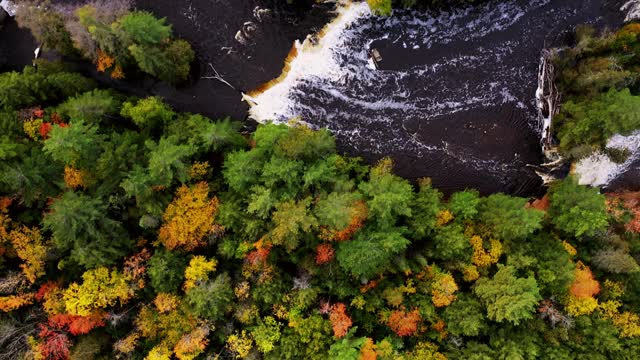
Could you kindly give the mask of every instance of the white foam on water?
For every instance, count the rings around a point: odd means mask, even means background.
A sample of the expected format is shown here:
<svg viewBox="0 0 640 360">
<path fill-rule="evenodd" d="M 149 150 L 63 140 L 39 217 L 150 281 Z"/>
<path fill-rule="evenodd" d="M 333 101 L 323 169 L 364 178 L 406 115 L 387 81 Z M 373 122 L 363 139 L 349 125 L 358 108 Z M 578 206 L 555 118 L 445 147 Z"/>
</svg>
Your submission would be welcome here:
<svg viewBox="0 0 640 360">
<path fill-rule="evenodd" d="M 635 163 L 640 159 L 640 130 L 639 130 L 627 136 L 617 135 L 612 136 L 607 143 L 607 148 L 624 149 L 628 150 L 631 154 L 624 163 L 620 164 L 615 163 L 606 155 L 601 152 L 597 152 L 581 160 L 575 165 L 574 172 L 577 175 L 579 183 L 583 185 L 602 186 L 608 184 L 618 176 L 625 172 Z"/>
<path fill-rule="evenodd" d="M 631 0 L 623 4 L 620 10 L 626 12 L 627 14 L 625 18 L 625 21 L 631 21 L 635 20 L 640 19 L 640 0 Z"/>
<path fill-rule="evenodd" d="M 0 0 L 0 8 L 2 8 L 12 17 L 16 15 L 17 7 L 18 5 L 13 1 L 6 0 L 2 0 L 1 2 Z"/>
<path fill-rule="evenodd" d="M 251 107 L 249 114 L 255 121 L 263 122 L 271 120 L 276 121 L 284 121 L 286 117 L 294 115 L 289 111 L 290 102 L 289 97 L 291 89 L 297 85 L 302 79 L 316 78 L 337 81 L 344 75 L 343 69 L 337 63 L 335 57 L 335 49 L 339 48 L 344 39 L 343 34 L 353 22 L 363 17 L 370 16 L 371 12 L 366 2 L 358 3 L 349 3 L 339 7 L 337 17 L 330 23 L 326 27 L 324 35 L 319 40 L 317 44 L 313 44 L 310 36 L 302 42 L 296 41 L 294 45 L 297 50 L 297 55 L 289 64 L 290 68 L 284 79 L 254 98 L 256 105 Z"/>
</svg>

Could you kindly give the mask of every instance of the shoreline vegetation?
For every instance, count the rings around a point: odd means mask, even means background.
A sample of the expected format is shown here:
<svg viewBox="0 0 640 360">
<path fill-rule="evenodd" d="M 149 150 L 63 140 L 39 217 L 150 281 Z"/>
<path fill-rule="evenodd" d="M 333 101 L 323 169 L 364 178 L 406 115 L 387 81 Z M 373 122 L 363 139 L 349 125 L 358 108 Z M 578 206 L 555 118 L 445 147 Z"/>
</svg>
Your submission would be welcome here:
<svg viewBox="0 0 640 360">
<path fill-rule="evenodd" d="M 556 56 L 555 62 L 558 68 L 556 79 L 557 86 L 564 99 L 560 112 L 554 121 L 554 129 L 560 151 L 572 160 L 580 160 L 595 151 L 607 151 L 606 144 L 608 139 L 615 134 L 629 135 L 634 131 L 640 129 L 640 102 L 638 78 L 640 71 L 640 23 L 629 23 L 616 31 L 597 36 L 594 29 L 587 26 L 579 27 L 576 31 L 576 45 L 572 48 L 567 49 Z M 618 151 L 613 157 L 620 163 L 625 157 L 624 151 Z M 610 153 L 614 153 L 616 149 L 609 149 Z"/>
<path fill-rule="evenodd" d="M 70 5 L 33 0 L 20 2 L 16 9 L 16 20 L 19 26 L 29 29 L 44 50 L 54 50 L 63 56 L 86 59 L 94 63 L 98 71 L 109 74 L 113 79 L 124 79 L 127 75 L 146 74 L 172 84 L 176 84 L 187 81 L 195 54 L 189 43 L 183 40 L 174 38 L 171 25 L 166 24 L 166 19 L 159 19 L 149 12 L 130 10 L 133 4 L 131 0 L 94 0 L 82 5 Z"/>
<path fill-rule="evenodd" d="M 471 188 L 445 197 L 426 177 L 415 184 L 393 174 L 393 162 L 386 158 L 371 166 L 338 153 L 329 130 L 312 130 L 298 123 L 259 125 L 252 134 L 241 133 L 241 122 L 177 112 L 157 97 L 135 98 L 104 88 L 61 64 L 39 60 L 37 66 L 0 74 L 0 359 L 336 359 L 347 360 L 540 358 L 545 359 L 634 359 L 640 349 L 640 192 L 602 194 L 598 188 L 581 186 L 573 176 L 555 182 L 541 200 L 499 194 L 483 196 Z M 555 128 L 561 151 L 574 155 L 579 147 L 601 148 L 609 135 L 636 130 L 637 78 L 638 24 L 629 24 L 617 32 L 596 38 L 588 28 L 578 28 L 577 45 L 557 59 L 558 85 L 566 100 Z M 137 45 L 166 53 L 174 42 L 169 25 L 147 13 L 131 12 L 101 18 L 105 13 L 84 6 L 73 13 L 96 52 L 83 54 L 101 64 L 99 52 L 109 50 L 115 61 L 104 71 L 147 69 L 136 54 Z M 39 34 L 49 46 L 82 51 L 78 38 L 57 34 Z M 53 20 L 66 29 L 68 22 Z"/>
</svg>

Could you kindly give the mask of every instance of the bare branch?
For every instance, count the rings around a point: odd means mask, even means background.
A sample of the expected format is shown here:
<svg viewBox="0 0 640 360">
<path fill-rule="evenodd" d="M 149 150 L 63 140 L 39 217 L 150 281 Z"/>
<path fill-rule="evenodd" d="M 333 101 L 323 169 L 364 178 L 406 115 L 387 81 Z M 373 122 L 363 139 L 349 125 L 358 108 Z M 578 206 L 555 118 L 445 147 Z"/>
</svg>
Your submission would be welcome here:
<svg viewBox="0 0 640 360">
<path fill-rule="evenodd" d="M 212 79 L 217 80 L 225 84 L 235 90 L 238 91 L 238 89 L 237 89 L 222 77 L 220 74 L 214 67 L 211 63 L 207 64 L 210 66 L 214 73 L 214 75 L 212 76 L 205 76 L 200 78 L 203 79 Z"/>
</svg>

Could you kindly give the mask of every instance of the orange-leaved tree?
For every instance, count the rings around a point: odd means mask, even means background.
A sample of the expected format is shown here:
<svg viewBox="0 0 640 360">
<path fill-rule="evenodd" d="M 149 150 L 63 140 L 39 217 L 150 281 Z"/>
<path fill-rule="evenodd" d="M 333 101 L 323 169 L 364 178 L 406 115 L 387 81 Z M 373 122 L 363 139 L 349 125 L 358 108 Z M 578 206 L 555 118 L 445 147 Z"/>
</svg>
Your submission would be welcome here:
<svg viewBox="0 0 640 360">
<path fill-rule="evenodd" d="M 341 303 L 335 303 L 331 308 L 329 312 L 329 319 L 332 325 L 333 330 L 335 338 L 340 338 L 345 336 L 352 325 L 352 320 L 346 312 L 346 308 L 345 304 Z"/>
<path fill-rule="evenodd" d="M 565 309 L 571 316 L 577 316 L 591 314 L 598 306 L 598 301 L 593 297 L 600 292 L 600 285 L 598 281 L 594 279 L 591 270 L 580 261 L 576 264 L 575 276 L 574 280 L 569 290 L 565 305 Z"/>
<path fill-rule="evenodd" d="M 598 281 L 594 279 L 591 270 L 585 265 L 580 261 L 576 264 L 575 277 L 574 281 L 572 284 L 570 289 L 571 295 L 580 298 L 592 297 L 600 292 L 600 285 Z"/>
<path fill-rule="evenodd" d="M 321 244 L 319 244 L 316 249 L 316 264 L 320 265 L 325 264 L 332 261 L 334 257 L 335 252 L 334 249 L 331 244 L 325 243 Z"/>
<path fill-rule="evenodd" d="M 388 319 L 387 324 L 397 335 L 402 337 L 415 335 L 419 329 L 419 325 L 422 320 L 421 316 L 418 309 L 415 309 L 411 311 L 405 311 L 405 309 L 399 309 L 392 312 Z"/>
</svg>

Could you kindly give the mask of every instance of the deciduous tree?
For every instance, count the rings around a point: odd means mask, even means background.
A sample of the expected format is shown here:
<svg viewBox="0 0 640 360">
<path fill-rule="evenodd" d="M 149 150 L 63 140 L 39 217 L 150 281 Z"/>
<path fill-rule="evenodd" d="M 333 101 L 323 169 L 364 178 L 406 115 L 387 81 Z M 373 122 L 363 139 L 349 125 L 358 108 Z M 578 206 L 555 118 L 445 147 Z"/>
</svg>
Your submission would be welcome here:
<svg viewBox="0 0 640 360">
<path fill-rule="evenodd" d="M 336 338 L 340 338 L 344 337 L 347 333 L 352 324 L 352 320 L 346 312 L 346 305 L 342 303 L 337 303 L 332 306 L 329 314 L 329 318 L 331 322 L 333 330 L 334 335 Z"/>
<path fill-rule="evenodd" d="M 418 309 L 414 309 L 410 311 L 407 311 L 404 309 L 393 311 L 389 317 L 387 324 L 397 335 L 402 337 L 415 335 L 419 330 L 419 328 L 422 318 Z"/>
<path fill-rule="evenodd" d="M 196 249 L 206 243 L 205 237 L 212 231 L 218 206 L 218 201 L 216 197 L 210 198 L 208 197 L 209 190 L 207 182 L 201 182 L 191 187 L 185 185 L 181 186 L 176 192 L 176 196 L 172 203 L 168 206 L 163 215 L 164 225 L 160 228 L 159 239 L 165 247 L 171 250 L 179 248 L 189 251 Z"/>
<path fill-rule="evenodd" d="M 72 315 L 84 316 L 88 316 L 97 310 L 101 310 L 118 303 L 123 304 L 131 298 L 133 294 L 128 283 L 123 275 L 115 270 L 110 270 L 105 267 L 100 267 L 95 269 L 87 271 L 82 276 L 83 280 L 82 284 L 73 283 L 64 291 L 65 306 L 68 313 Z"/>
</svg>

